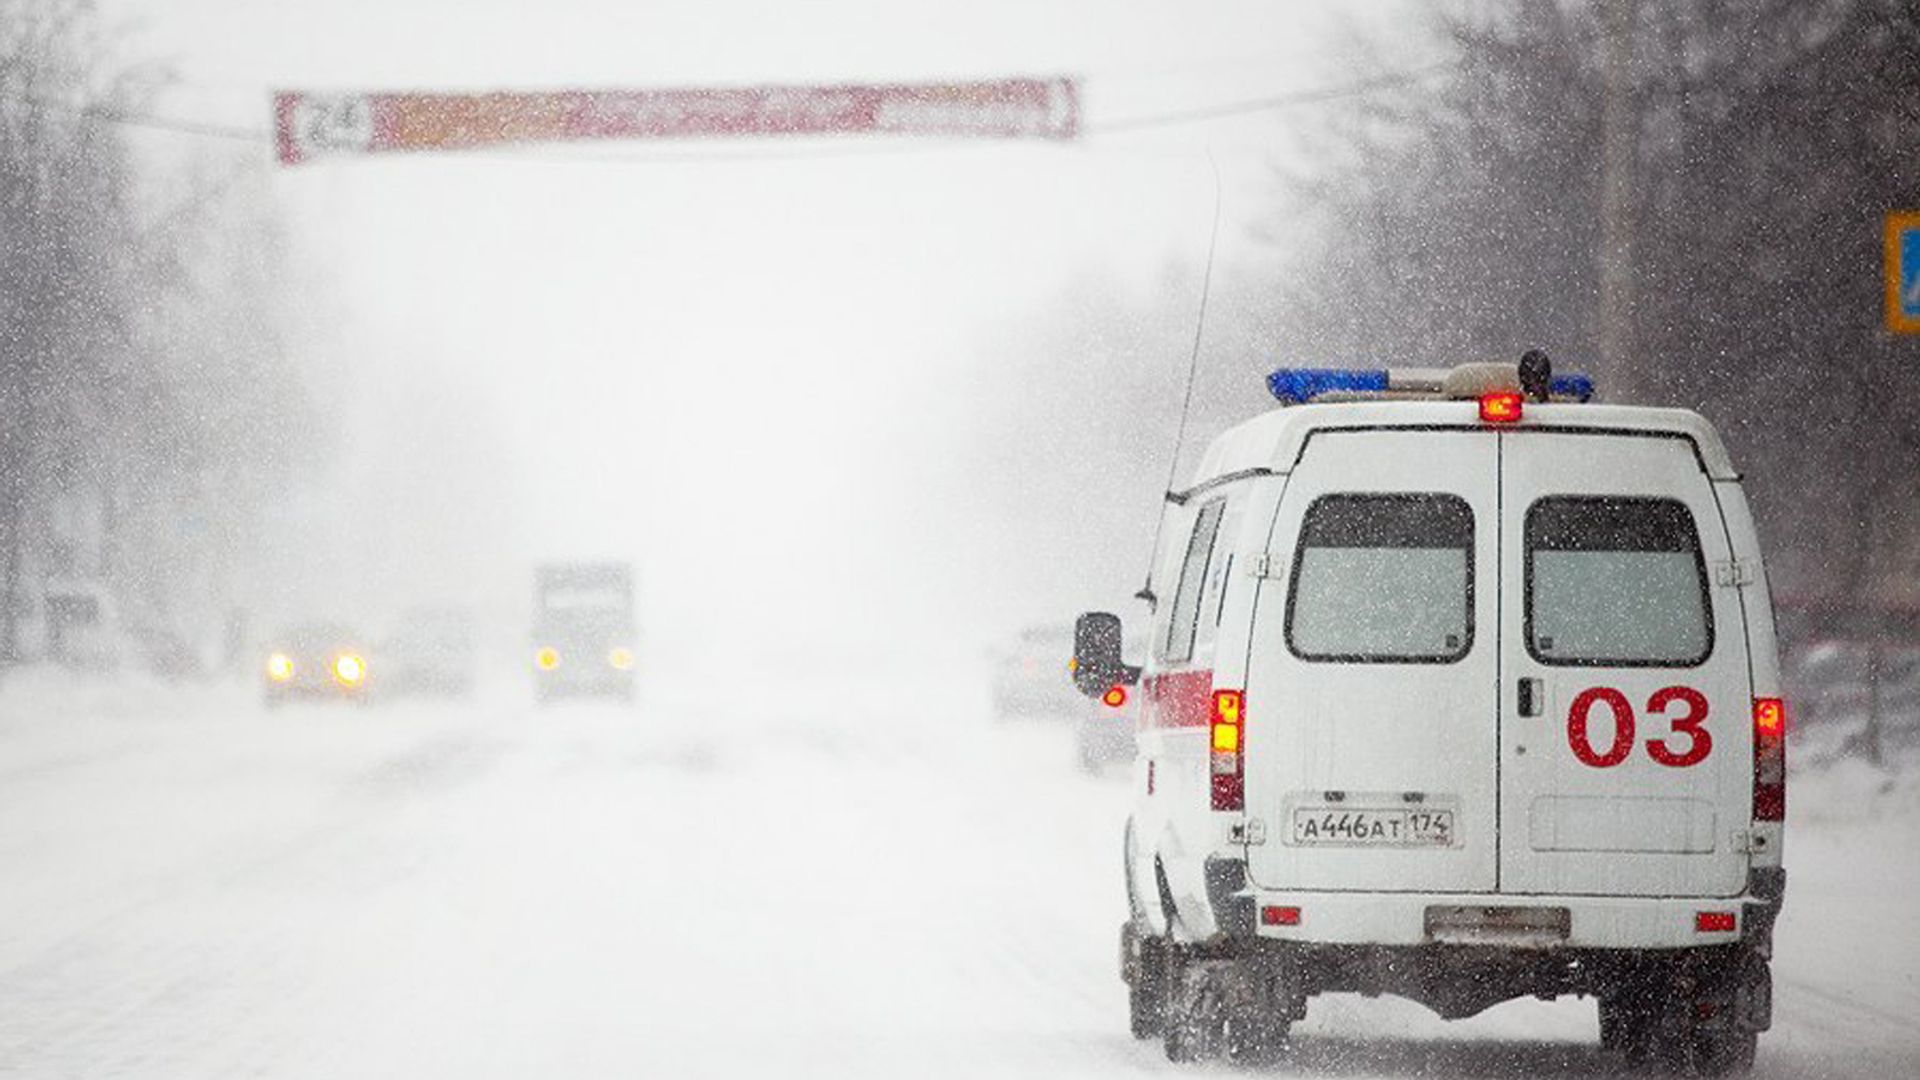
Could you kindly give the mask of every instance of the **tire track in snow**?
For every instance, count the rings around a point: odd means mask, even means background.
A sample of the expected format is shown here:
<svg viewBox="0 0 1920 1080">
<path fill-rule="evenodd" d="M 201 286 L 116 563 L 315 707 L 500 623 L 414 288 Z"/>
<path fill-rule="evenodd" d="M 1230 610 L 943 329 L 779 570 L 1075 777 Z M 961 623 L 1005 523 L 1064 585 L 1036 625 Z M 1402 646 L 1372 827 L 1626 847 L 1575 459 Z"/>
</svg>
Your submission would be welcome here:
<svg viewBox="0 0 1920 1080">
<path fill-rule="evenodd" d="M 112 882 L 103 902 L 82 904 L 59 929 L 39 928 L 27 950 L 9 949 L 0 978 L 0 1070 L 108 1075 L 204 1075 L 231 1069 L 258 1073 L 280 1061 L 287 1028 L 297 1026 L 302 940 L 319 912 L 302 895 L 340 887 L 343 868 L 363 877 L 370 888 L 393 881 L 396 853 L 382 843 L 394 813 L 480 777 L 502 747 L 472 731 L 420 733 L 410 729 L 401 748 L 375 747 L 383 757 L 333 798 L 323 798 L 311 811 L 319 816 L 295 828 L 228 835 L 155 872 Z M 268 896 L 232 902 L 242 919 L 221 920 L 223 901 L 264 890 Z M 397 810 L 391 799 L 368 799 L 368 789 L 409 800 Z M 218 784 L 238 770 L 224 769 L 200 782 Z M 281 1023 L 247 1023 L 264 1013 L 278 1013 Z M 126 756 L 104 752 L 96 762 Z"/>
</svg>

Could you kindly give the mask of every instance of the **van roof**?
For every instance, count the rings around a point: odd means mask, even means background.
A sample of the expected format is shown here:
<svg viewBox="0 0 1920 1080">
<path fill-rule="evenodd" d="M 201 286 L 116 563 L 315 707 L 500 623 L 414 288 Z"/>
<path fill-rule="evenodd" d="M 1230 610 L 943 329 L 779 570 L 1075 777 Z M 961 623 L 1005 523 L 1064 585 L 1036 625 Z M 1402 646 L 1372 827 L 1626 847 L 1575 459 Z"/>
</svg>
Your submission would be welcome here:
<svg viewBox="0 0 1920 1080">
<path fill-rule="evenodd" d="M 1375 400 L 1297 405 L 1271 410 L 1222 433 L 1209 447 L 1195 476 L 1194 487 L 1245 474 L 1284 475 L 1292 470 L 1311 434 L 1318 431 L 1381 428 L 1433 428 L 1489 430 L 1480 419 L 1476 400 Z M 1714 480 L 1740 479 L 1716 431 L 1701 415 L 1685 409 L 1614 405 L 1527 403 L 1520 421 L 1499 426 L 1505 432 L 1551 430 L 1674 436 L 1690 439 L 1707 474 Z"/>
</svg>

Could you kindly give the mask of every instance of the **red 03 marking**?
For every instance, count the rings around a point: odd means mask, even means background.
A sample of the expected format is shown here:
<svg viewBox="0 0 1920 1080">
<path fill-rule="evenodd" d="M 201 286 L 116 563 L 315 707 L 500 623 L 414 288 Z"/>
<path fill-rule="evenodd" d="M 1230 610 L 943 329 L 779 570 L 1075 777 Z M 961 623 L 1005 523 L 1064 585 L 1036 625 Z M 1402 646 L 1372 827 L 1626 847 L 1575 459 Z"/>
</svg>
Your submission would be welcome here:
<svg viewBox="0 0 1920 1080">
<path fill-rule="evenodd" d="M 1617 688 L 1595 687 L 1581 691 L 1573 700 L 1566 723 L 1569 748 L 1580 763 L 1595 768 L 1611 768 L 1624 763 L 1631 754 L 1636 735 L 1636 718 L 1629 700 Z M 1650 716 L 1666 719 L 1671 730 L 1665 736 L 1646 740 L 1647 753 L 1657 764 L 1681 769 L 1698 764 L 1710 755 L 1714 741 L 1704 725 L 1710 710 L 1706 696 L 1691 687 L 1673 686 L 1653 692 L 1644 711 Z M 1594 748 L 1589 728 L 1591 716 L 1601 704 L 1611 713 L 1613 738 L 1604 751 Z M 1685 746 L 1675 750 L 1675 736 L 1684 736 Z M 1677 705 L 1678 715 L 1670 715 Z"/>
<path fill-rule="evenodd" d="M 1669 719 L 1671 730 L 1669 738 L 1649 739 L 1646 745 L 1649 755 L 1662 766 L 1685 768 L 1697 764 L 1710 754 L 1713 743 L 1711 735 L 1703 726 L 1709 711 L 1708 700 L 1698 691 L 1688 687 L 1675 686 L 1662 689 L 1652 694 L 1647 706 L 1647 713 L 1665 715 L 1670 706 L 1677 703 L 1686 707 L 1683 714 Z M 1688 742 L 1684 752 L 1675 754 L 1669 742 L 1670 735 L 1686 735 Z"/>
<path fill-rule="evenodd" d="M 1631 705 L 1620 691 L 1605 686 L 1585 689 L 1574 699 L 1569 713 L 1567 730 L 1569 745 L 1576 758 L 1588 767 L 1607 768 L 1622 764 L 1631 752 L 1635 734 L 1635 721 Z M 1588 730 L 1589 718 L 1595 704 L 1604 704 L 1610 709 L 1613 719 L 1613 742 L 1604 753 L 1594 751 Z"/>
</svg>

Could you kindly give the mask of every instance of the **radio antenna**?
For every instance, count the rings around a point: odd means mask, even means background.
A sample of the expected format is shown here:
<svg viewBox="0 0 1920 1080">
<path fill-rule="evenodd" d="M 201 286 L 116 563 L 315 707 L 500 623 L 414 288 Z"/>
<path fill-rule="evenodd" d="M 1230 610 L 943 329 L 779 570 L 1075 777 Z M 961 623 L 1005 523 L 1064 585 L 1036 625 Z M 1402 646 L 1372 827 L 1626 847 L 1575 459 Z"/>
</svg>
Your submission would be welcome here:
<svg viewBox="0 0 1920 1080">
<path fill-rule="evenodd" d="M 1209 147 L 1207 156 L 1214 183 L 1214 202 L 1209 242 L 1194 336 L 1180 414 L 1163 494 L 1163 502 L 1178 502 L 1173 488 L 1188 425 L 1202 344 L 1216 254 L 1222 203 L 1222 183 L 1217 161 Z M 1162 514 L 1157 520 L 1146 580 L 1136 597 L 1147 602 L 1151 610 L 1158 601 L 1152 590 L 1151 574 L 1158 557 L 1164 518 Z"/>
</svg>

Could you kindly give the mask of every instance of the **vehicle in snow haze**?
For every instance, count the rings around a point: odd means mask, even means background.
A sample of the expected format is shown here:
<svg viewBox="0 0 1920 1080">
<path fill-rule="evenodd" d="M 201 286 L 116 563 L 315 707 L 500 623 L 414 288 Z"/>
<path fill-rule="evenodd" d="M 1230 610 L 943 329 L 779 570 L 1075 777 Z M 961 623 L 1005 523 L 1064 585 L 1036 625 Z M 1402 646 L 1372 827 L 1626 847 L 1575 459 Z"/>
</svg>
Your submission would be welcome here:
<svg viewBox="0 0 1920 1080">
<path fill-rule="evenodd" d="M 42 597 L 44 646 L 46 655 L 56 663 L 78 670 L 103 671 L 117 667 L 120 661 L 121 644 L 117 630 L 119 621 L 110 591 L 97 582 L 55 578 L 46 584 Z"/>
<path fill-rule="evenodd" d="M 1556 377 L 1537 352 L 1519 364 L 1385 372 L 1279 370 L 1268 383 L 1284 406 L 1227 431 L 1211 445 L 1190 488 L 1170 495 L 1148 590 L 1150 643 L 1143 672 L 1125 667 L 1114 615 L 1083 615 L 1075 651 L 1082 692 L 1133 683 L 1143 712 L 1125 850 L 1123 960 L 1135 1035 L 1160 1038 L 1174 1060 L 1276 1053 L 1315 994 L 1401 994 L 1454 1019 L 1516 997 L 1594 996 L 1603 1045 L 1634 1064 L 1708 1075 L 1744 1070 L 1771 1021 L 1771 937 L 1783 896 L 1784 710 L 1767 576 L 1741 480 L 1711 424 L 1688 410 L 1593 404 L 1585 377 Z"/>
<path fill-rule="evenodd" d="M 535 698 L 544 703 L 567 697 L 604 697 L 630 702 L 634 696 L 636 655 L 632 575 L 627 564 L 607 562 L 547 564 L 536 569 L 533 623 Z"/>
<path fill-rule="evenodd" d="M 1112 765 L 1134 760 L 1137 748 L 1135 733 L 1140 717 L 1139 697 L 1133 687 L 1140 669 L 1123 664 L 1116 670 L 1083 672 L 1078 659 L 1069 659 L 1067 683 L 1083 692 L 1076 729 L 1076 756 L 1082 771 L 1096 775 Z M 1122 653 L 1131 656 L 1144 648 L 1144 642 L 1124 638 L 1117 620 L 1105 624 L 1083 618 L 1075 627 L 1074 653 L 1102 651 L 1104 645 L 1098 638 L 1106 634 L 1122 642 Z M 1089 633 L 1097 640 L 1088 641 Z"/>
<path fill-rule="evenodd" d="M 371 667 L 358 635 L 344 626 L 330 623 L 313 623 L 296 626 L 274 638 L 263 660 L 261 672 L 265 702 L 271 707 L 296 699 L 328 699 L 365 701 L 370 690 Z"/>
<path fill-rule="evenodd" d="M 1073 638 L 1071 627 L 1058 624 L 1039 624 L 1023 628 L 1014 639 L 995 651 L 991 656 L 992 702 L 996 719 L 1065 719 L 1081 716 L 1085 702 L 1074 692 L 1069 680 Z"/>
<path fill-rule="evenodd" d="M 422 607 L 405 612 L 381 644 L 381 695 L 406 694 L 437 696 L 466 696 L 472 692 L 476 668 L 473 619 L 465 610 L 449 607 Z"/>
<path fill-rule="evenodd" d="M 1132 761 L 1136 752 L 1135 729 L 1139 712 L 1137 696 L 1131 686 L 1115 683 L 1100 695 L 1083 700 L 1075 732 L 1076 756 L 1080 768 L 1087 773 L 1096 774 L 1113 765 Z"/>
</svg>

